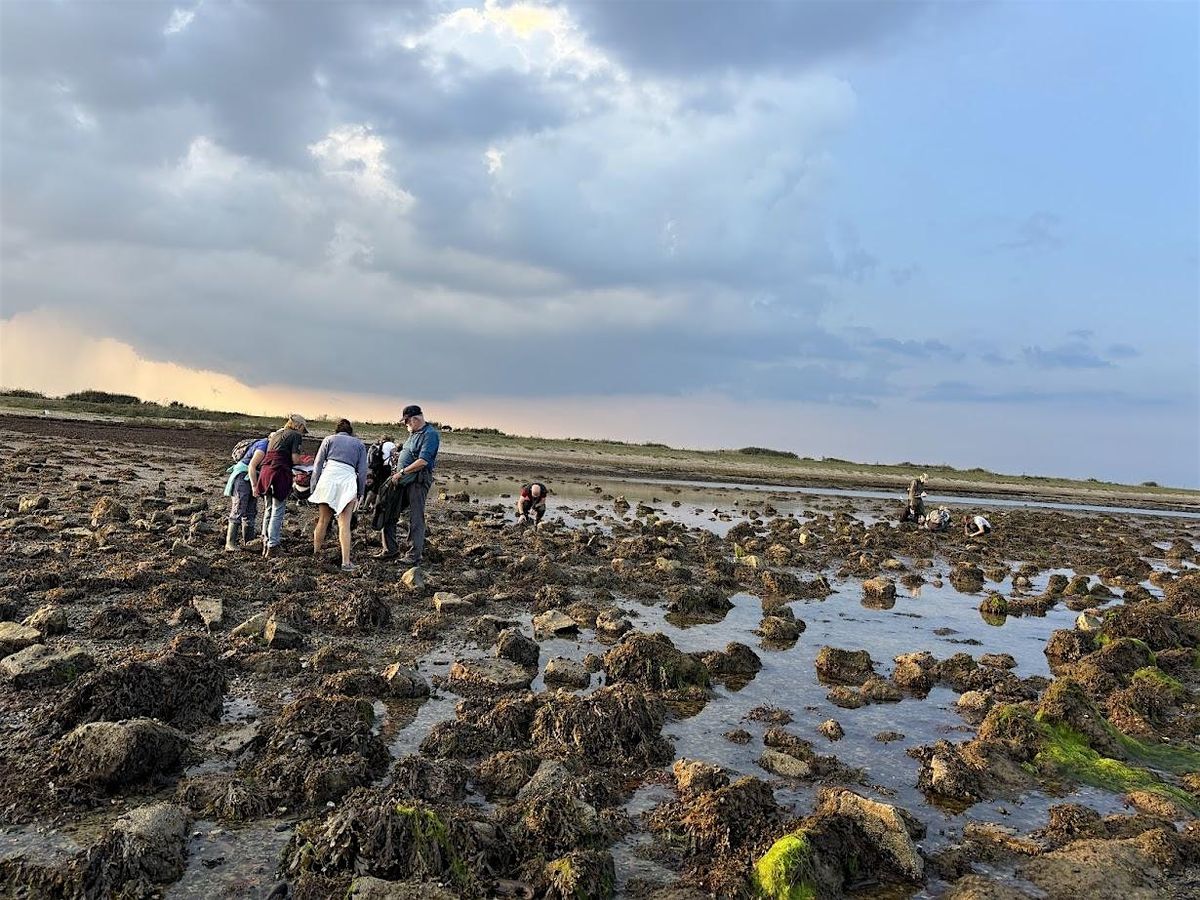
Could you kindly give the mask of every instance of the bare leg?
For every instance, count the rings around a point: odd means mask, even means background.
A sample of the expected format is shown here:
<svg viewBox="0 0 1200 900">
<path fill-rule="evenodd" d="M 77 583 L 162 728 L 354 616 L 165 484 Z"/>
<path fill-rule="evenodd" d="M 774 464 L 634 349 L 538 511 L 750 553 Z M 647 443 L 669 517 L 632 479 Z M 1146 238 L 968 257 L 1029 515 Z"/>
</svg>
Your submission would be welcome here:
<svg viewBox="0 0 1200 900">
<path fill-rule="evenodd" d="M 327 530 L 333 516 L 332 508 L 328 505 L 323 503 L 318 505 L 318 518 L 314 528 L 313 539 L 313 556 L 319 555 L 320 550 L 326 536 Z"/>
<path fill-rule="evenodd" d="M 351 561 L 351 551 L 352 541 L 351 520 L 357 505 L 357 501 L 353 500 L 338 514 L 338 528 L 343 566 L 348 566 Z"/>
</svg>

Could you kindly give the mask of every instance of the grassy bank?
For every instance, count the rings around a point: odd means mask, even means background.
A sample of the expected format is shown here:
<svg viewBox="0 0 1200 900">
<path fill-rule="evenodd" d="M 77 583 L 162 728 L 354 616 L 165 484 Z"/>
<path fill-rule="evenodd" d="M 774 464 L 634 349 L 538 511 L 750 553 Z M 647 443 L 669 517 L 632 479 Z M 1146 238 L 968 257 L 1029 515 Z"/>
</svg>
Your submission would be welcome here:
<svg viewBox="0 0 1200 900">
<path fill-rule="evenodd" d="M 1200 508 L 1200 492 L 1151 484 L 1128 485 L 1091 479 L 1081 480 L 1034 475 L 996 473 L 981 468 L 959 469 L 944 465 L 913 463 L 864 463 L 832 458 L 815 459 L 763 448 L 696 450 L 674 448 L 658 443 L 630 443 L 613 440 L 514 436 L 491 429 L 443 427 L 444 454 L 491 461 L 536 472 L 574 471 L 601 474 L 871 488 L 902 488 L 916 473 L 927 472 L 933 493 L 972 493 L 1051 497 L 1099 503 L 1112 502 L 1163 504 L 1185 508 Z M 0 413 L 165 427 L 177 426 L 202 427 L 242 435 L 264 433 L 280 426 L 281 417 L 261 417 L 232 412 L 202 410 L 176 404 L 95 402 L 87 400 L 0 395 Z M 404 428 L 396 423 L 356 423 L 356 432 L 368 441 L 383 433 L 403 436 Z M 322 419 L 310 419 L 310 429 L 316 436 L 331 432 L 335 423 Z"/>
</svg>

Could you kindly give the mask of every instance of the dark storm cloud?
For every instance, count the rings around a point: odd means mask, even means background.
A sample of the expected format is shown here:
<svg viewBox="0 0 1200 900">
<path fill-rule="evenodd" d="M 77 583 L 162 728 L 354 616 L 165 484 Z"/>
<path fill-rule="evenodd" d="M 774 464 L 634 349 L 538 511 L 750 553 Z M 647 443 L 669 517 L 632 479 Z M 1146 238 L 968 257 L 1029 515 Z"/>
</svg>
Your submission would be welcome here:
<svg viewBox="0 0 1200 900">
<path fill-rule="evenodd" d="M 847 53 L 865 51 L 906 30 L 918 17 L 935 12 L 950 14 L 958 10 L 937 10 L 938 6 L 968 7 L 972 3 L 943 4 L 890 0 L 696 0 L 692 2 L 612 2 L 608 0 L 567 0 L 566 5 L 577 15 L 589 37 L 631 67 L 682 76 L 728 68 L 765 69 L 794 69 Z"/>
<path fill-rule="evenodd" d="M 0 283 L 6 316 L 48 308 L 95 334 L 126 340 L 145 356 L 228 373 L 253 386 L 283 381 L 335 391 L 369 391 L 398 382 L 427 396 L 725 392 L 731 396 L 865 406 L 901 391 L 895 384 L 928 360 L 963 361 L 963 354 L 937 338 L 833 328 L 822 320 L 850 292 L 890 278 L 903 285 L 915 270 L 895 267 L 822 207 L 834 139 L 854 115 L 856 96 L 847 81 L 807 69 L 822 56 L 872 48 L 937 8 L 897 3 L 626 4 L 569 5 L 598 44 L 576 58 L 569 43 L 541 50 L 482 17 L 460 25 L 440 17 L 456 4 L 204 3 L 182 13 L 167 3 L 0 3 L 0 214 L 4 222 Z M 1072 368 L 1095 350 L 1026 348 L 1031 366 Z M 513 348 L 536 346 L 538 365 L 519 363 Z M 644 75 L 649 68 L 689 75 L 684 82 Z M 665 42 L 654 60 L 646 42 Z"/>
</svg>

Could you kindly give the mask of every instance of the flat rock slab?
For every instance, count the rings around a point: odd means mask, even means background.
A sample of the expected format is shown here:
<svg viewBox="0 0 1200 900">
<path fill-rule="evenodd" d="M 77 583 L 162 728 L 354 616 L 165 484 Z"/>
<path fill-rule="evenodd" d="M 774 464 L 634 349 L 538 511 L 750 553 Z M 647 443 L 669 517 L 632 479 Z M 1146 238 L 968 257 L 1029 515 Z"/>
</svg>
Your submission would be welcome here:
<svg viewBox="0 0 1200 900">
<path fill-rule="evenodd" d="M 552 609 L 533 618 L 533 625 L 536 636 L 550 636 L 562 633 L 569 633 L 578 631 L 578 625 L 575 620 L 559 609 Z"/>
<path fill-rule="evenodd" d="M 532 671 L 510 660 L 493 658 L 458 660 L 452 666 L 449 673 L 449 679 L 452 684 L 463 687 L 472 687 L 490 691 L 506 692 L 523 690 L 529 687 L 533 679 Z"/>
<path fill-rule="evenodd" d="M 764 750 L 758 761 L 759 765 L 764 769 L 774 774 L 784 777 L 801 779 L 808 778 L 811 774 L 811 767 L 805 762 L 780 751 L 768 748 Z"/>
<path fill-rule="evenodd" d="M 10 621 L 0 623 L 0 658 L 6 657 L 41 641 L 43 636 L 38 629 Z"/>
<path fill-rule="evenodd" d="M 68 683 L 94 667 L 92 656 L 77 648 L 61 652 L 56 651 L 42 644 L 34 644 L 0 661 L 0 671 L 15 688 L 50 686 L 60 686 Z"/>
<path fill-rule="evenodd" d="M 477 611 L 474 604 L 451 592 L 438 591 L 433 595 L 433 606 L 437 612 L 449 615 L 470 615 Z"/>
<path fill-rule="evenodd" d="M 359 876 L 352 881 L 347 897 L 351 900 L 456 900 L 457 895 L 436 884 L 411 881 L 399 882 L 387 881 L 369 876 Z"/>
<path fill-rule="evenodd" d="M 574 688 L 587 688 L 591 682 L 591 676 L 584 667 L 582 663 L 563 657 L 555 657 L 547 662 L 543 676 L 546 685 L 561 685 Z"/>
<path fill-rule="evenodd" d="M 204 597 L 195 597 L 192 601 L 192 605 L 208 628 L 222 623 L 224 614 L 224 604 L 220 598 Z"/>
</svg>

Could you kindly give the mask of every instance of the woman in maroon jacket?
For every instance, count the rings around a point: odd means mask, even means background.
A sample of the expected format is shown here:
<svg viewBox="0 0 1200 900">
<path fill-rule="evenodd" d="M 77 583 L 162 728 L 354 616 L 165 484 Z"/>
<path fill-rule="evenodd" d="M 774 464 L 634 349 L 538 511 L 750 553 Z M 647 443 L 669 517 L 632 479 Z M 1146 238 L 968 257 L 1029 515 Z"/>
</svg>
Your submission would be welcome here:
<svg viewBox="0 0 1200 900">
<path fill-rule="evenodd" d="M 263 557 L 270 557 L 281 540 L 286 500 L 292 489 L 292 466 L 299 462 L 303 437 L 307 430 L 305 417 L 293 412 L 282 428 L 269 435 L 266 451 L 257 450 L 249 465 L 248 478 L 253 487 L 254 497 L 269 497 L 263 523 Z"/>
</svg>

